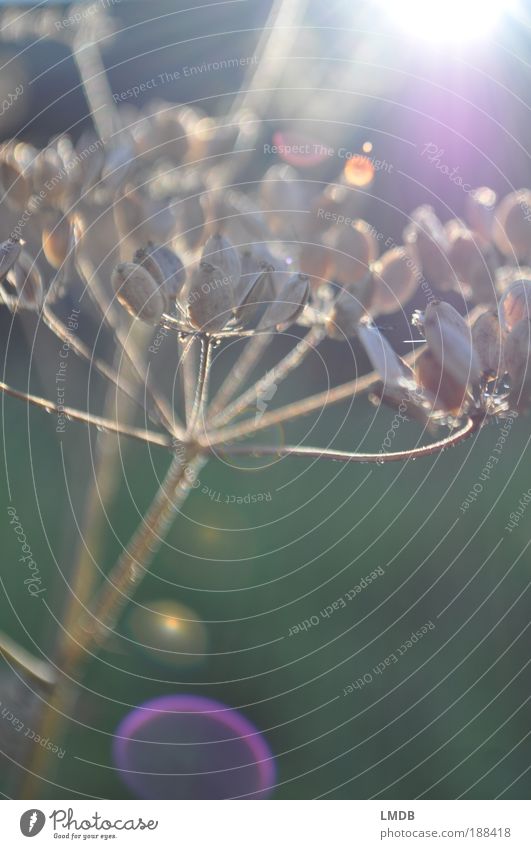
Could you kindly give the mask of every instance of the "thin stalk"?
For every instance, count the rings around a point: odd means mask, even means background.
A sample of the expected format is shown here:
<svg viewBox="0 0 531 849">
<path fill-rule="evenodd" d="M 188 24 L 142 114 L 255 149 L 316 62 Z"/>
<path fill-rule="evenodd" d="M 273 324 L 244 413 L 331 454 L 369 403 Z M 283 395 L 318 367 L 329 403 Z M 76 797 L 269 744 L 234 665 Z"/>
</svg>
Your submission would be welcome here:
<svg viewBox="0 0 531 849">
<path fill-rule="evenodd" d="M 79 72 L 83 88 L 88 102 L 90 114 L 102 141 L 107 142 L 120 130 L 121 125 L 118 113 L 112 95 L 98 45 L 93 40 L 92 34 L 83 26 L 73 45 L 73 56 Z"/>
<path fill-rule="evenodd" d="M 217 418 L 237 392 L 243 385 L 274 337 L 273 333 L 260 333 L 248 340 L 242 353 L 234 367 L 227 376 L 210 404 L 208 412 L 210 423 L 214 426 L 218 424 Z"/>
<path fill-rule="evenodd" d="M 204 419 L 205 406 L 208 398 L 208 386 L 210 373 L 212 349 L 212 340 L 207 336 L 200 336 L 200 355 L 199 366 L 196 389 L 194 401 L 187 423 L 187 438 L 189 439 L 197 433 L 200 424 Z"/>
<path fill-rule="evenodd" d="M 442 439 L 430 444 L 402 451 L 383 453 L 359 453 L 305 446 L 289 446 L 255 445 L 251 444 L 218 446 L 218 450 L 227 455 L 278 456 L 280 458 L 290 456 L 321 459 L 325 458 L 342 462 L 376 463 L 380 464 L 401 461 L 434 455 L 467 439 L 472 435 L 480 430 L 484 420 L 483 415 L 468 418 L 465 424 L 459 429 Z"/>
<path fill-rule="evenodd" d="M 11 387 L 7 384 L 0 382 L 0 391 L 18 399 L 23 400 L 48 412 L 52 412 L 70 419 L 95 426 L 100 429 L 131 438 L 147 443 L 170 449 L 174 448 L 174 443 L 168 434 L 158 433 L 141 428 L 117 423 L 112 419 L 99 416 L 70 407 L 60 407 L 55 403 L 41 397 Z"/>
<path fill-rule="evenodd" d="M 196 338 L 192 337 L 189 339 L 179 340 L 179 345 L 182 351 L 181 356 L 181 365 L 182 387 L 184 399 L 185 417 L 186 422 L 189 422 L 194 404 L 196 383 L 197 367 L 196 347 L 195 344 Z"/>
<path fill-rule="evenodd" d="M 300 365 L 306 356 L 321 342 L 325 335 L 324 329 L 320 327 L 313 327 L 297 344 L 289 353 L 260 380 L 239 396 L 233 403 L 228 406 L 216 417 L 214 424 L 218 427 L 230 421 L 245 411 L 251 404 L 256 403 L 257 395 L 266 394 L 269 389 L 286 379 L 291 372 Z"/>
<path fill-rule="evenodd" d="M 200 469 L 205 462 L 205 458 L 196 456 L 194 449 L 182 456 L 174 456 L 165 477 L 140 525 L 110 572 L 91 607 L 91 614 L 70 633 L 62 626 L 62 642 L 58 665 L 62 677 L 43 706 L 39 730 L 40 735 L 55 740 L 61 739 L 60 728 L 74 709 L 77 697 L 75 675 L 80 673 L 82 667 L 93 655 L 93 651 L 106 640 L 114 628 L 121 613 L 146 573 L 179 508 L 189 493 Z M 21 798 L 37 798 L 39 782 L 45 775 L 32 770 L 27 773 Z"/>
</svg>

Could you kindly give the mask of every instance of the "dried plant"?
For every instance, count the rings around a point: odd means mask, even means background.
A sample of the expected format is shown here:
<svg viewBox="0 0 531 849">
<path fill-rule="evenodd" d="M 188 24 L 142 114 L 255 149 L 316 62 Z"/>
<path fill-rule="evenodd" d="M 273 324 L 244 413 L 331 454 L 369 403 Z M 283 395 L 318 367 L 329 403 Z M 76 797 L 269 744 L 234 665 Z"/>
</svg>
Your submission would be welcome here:
<svg viewBox="0 0 531 849">
<path fill-rule="evenodd" d="M 528 408 L 531 398 L 530 361 L 531 273 L 517 265 L 530 259 L 529 190 L 514 193 L 498 202 L 491 189 L 479 187 L 467 200 L 466 220 L 442 224 L 428 205 L 413 211 L 402 242 L 379 255 L 378 229 L 356 216 L 356 191 L 343 173 L 330 185 L 308 184 L 290 164 L 274 165 L 254 184 L 242 187 L 236 179 L 260 131 L 259 117 L 242 108 L 215 122 L 196 109 L 161 101 L 141 110 L 116 107 L 108 93 L 94 38 L 88 47 L 86 26 L 72 43 L 96 127 L 74 144 L 68 136 L 54 137 L 42 151 L 14 139 L 4 144 L 0 153 L 4 214 L 4 240 L 0 247 L 0 290 L 2 302 L 15 316 L 28 311 L 110 384 L 112 400 L 119 394 L 141 410 L 142 424 L 117 419 L 113 402 L 101 414 L 75 409 L 2 383 L 1 390 L 49 412 L 166 450 L 170 458 L 166 475 L 127 547 L 88 600 L 80 571 L 55 661 L 61 678 L 39 668 L 4 640 L 3 652 L 50 692 L 43 723 L 54 723 L 72 697 L 69 680 L 80 676 L 83 664 L 111 634 L 124 607 L 137 588 L 203 465 L 214 455 L 286 456 L 381 464 L 436 454 L 469 438 L 493 418 Z M 301 444 L 274 446 L 258 438 L 272 427 L 363 394 L 405 412 L 405 418 L 420 421 L 431 440 L 405 451 L 365 453 Z M 273 393 L 326 338 L 362 347 L 375 370 L 311 396 L 274 408 Z M 399 357 L 377 324 L 380 318 L 402 312 L 424 280 L 438 293 L 411 321 L 420 342 L 410 355 Z M 75 297 L 89 317 L 96 316 L 114 341 L 114 355 L 104 359 L 64 317 Z M 146 355 L 162 339 L 173 338 L 179 357 L 172 397 L 158 388 Z M 237 363 L 214 393 L 210 392 L 213 352 L 227 340 L 243 339 Z M 271 370 L 256 379 L 252 377 L 276 336 L 295 326 L 303 331 L 288 353 Z M 465 316 L 441 298 L 450 291 L 465 297 Z M 272 400 L 256 415 L 259 398 Z"/>
</svg>

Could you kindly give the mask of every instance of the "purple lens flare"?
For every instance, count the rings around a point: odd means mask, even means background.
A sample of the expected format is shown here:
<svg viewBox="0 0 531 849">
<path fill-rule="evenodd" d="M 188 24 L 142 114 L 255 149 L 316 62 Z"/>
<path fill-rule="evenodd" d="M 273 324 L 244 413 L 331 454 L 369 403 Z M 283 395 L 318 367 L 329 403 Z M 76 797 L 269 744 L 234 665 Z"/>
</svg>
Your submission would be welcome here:
<svg viewBox="0 0 531 849">
<path fill-rule="evenodd" d="M 137 797 L 151 799 L 222 799 L 236 798 L 259 799 L 266 798 L 273 788 L 275 780 L 275 761 L 265 738 L 240 712 L 212 699 L 190 695 L 171 695 L 149 700 L 126 715 L 116 730 L 113 743 L 113 761 L 122 779 Z"/>
</svg>

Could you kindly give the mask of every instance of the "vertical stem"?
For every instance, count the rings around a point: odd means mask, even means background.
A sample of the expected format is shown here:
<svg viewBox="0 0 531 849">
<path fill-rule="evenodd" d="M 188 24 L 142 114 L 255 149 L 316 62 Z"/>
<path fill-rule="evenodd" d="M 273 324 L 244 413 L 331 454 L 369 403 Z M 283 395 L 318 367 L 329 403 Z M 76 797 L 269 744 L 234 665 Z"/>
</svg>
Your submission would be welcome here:
<svg viewBox="0 0 531 849">
<path fill-rule="evenodd" d="M 200 358 L 194 403 L 187 421 L 187 436 L 190 437 L 196 433 L 200 424 L 204 417 L 205 406 L 208 396 L 208 385 L 210 372 L 212 348 L 212 340 L 207 336 L 200 336 Z"/>
<path fill-rule="evenodd" d="M 209 408 L 209 417 L 215 425 L 216 418 L 223 410 L 245 381 L 274 337 L 272 333 L 262 333 L 250 338 L 246 343 L 243 350 L 234 367 L 227 376 L 215 396 Z"/>
</svg>

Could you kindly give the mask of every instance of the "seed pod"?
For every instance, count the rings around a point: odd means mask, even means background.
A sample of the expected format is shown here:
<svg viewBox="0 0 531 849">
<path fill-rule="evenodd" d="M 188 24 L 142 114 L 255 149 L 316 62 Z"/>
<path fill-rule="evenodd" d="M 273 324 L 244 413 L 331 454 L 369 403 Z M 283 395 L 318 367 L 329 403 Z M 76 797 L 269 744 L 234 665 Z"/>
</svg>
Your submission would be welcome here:
<svg viewBox="0 0 531 849">
<path fill-rule="evenodd" d="M 42 278 L 34 258 L 23 249 L 19 255 L 16 262 L 8 272 L 0 287 L 2 299 L 10 310 L 24 309 L 33 310 L 40 309 L 43 303 L 44 293 Z"/>
<path fill-rule="evenodd" d="M 491 189 L 487 187 L 480 187 L 468 194 L 466 200 L 466 218 L 467 222 L 473 231 L 479 235 L 484 242 L 490 242 L 491 236 L 497 197 L 495 192 Z"/>
<path fill-rule="evenodd" d="M 408 387 L 412 386 L 411 378 L 412 374 L 411 370 L 396 353 L 387 340 L 374 325 L 362 322 L 358 327 L 357 334 L 374 368 L 379 374 L 384 385 L 384 390 L 387 388 Z"/>
<path fill-rule="evenodd" d="M 232 278 L 228 277 L 218 268 L 205 261 L 201 261 L 193 272 L 187 292 L 188 315 L 191 322 L 199 331 L 214 334 L 222 331 L 233 315 L 234 305 L 234 298 L 232 286 Z"/>
<path fill-rule="evenodd" d="M 201 261 L 211 265 L 219 269 L 224 277 L 230 282 L 229 284 L 234 292 L 240 279 L 241 273 L 241 263 L 238 253 L 229 240 L 219 233 L 209 237 L 203 249 Z"/>
<path fill-rule="evenodd" d="M 69 249 L 71 245 L 71 225 L 67 217 L 66 217 L 59 212 L 55 213 L 52 212 L 42 230 L 42 239 L 43 251 L 47 260 L 53 268 L 58 269 L 62 266 L 68 254 Z"/>
<path fill-rule="evenodd" d="M 479 381 L 481 374 L 481 366 L 477 355 L 473 347 L 470 328 L 460 314 L 448 303 L 441 301 L 433 301 L 428 306 L 425 313 L 423 325 L 425 335 L 429 348 L 443 369 L 463 386 Z"/>
<path fill-rule="evenodd" d="M 304 191 L 297 172 L 289 165 L 281 164 L 273 166 L 267 170 L 262 179 L 260 186 L 260 199 L 266 211 L 266 219 L 273 235 L 285 238 L 297 238 L 304 231 L 307 206 Z"/>
<path fill-rule="evenodd" d="M 165 292 L 169 302 L 175 300 L 180 293 L 186 281 L 186 272 L 180 258 L 169 248 L 163 245 L 156 245 L 149 241 L 147 248 L 141 248 L 135 252 L 133 261 L 146 269 L 157 283 Z"/>
<path fill-rule="evenodd" d="M 412 221 L 406 228 L 403 235 L 406 248 L 416 260 L 421 267 L 425 275 L 432 284 L 443 290 L 448 290 L 452 288 L 452 276 L 447 257 L 449 246 L 448 239 L 444 229 L 432 207 L 426 205 L 417 208 L 411 215 Z"/>
<path fill-rule="evenodd" d="M 498 206 L 496 210 L 492 233 L 494 241 L 501 253 L 508 257 L 515 258 L 519 261 L 524 260 L 530 256 L 531 252 L 531 191 L 527 189 L 521 189 L 507 195 Z"/>
<path fill-rule="evenodd" d="M 365 279 L 371 263 L 376 260 L 378 253 L 377 243 L 370 226 L 364 221 L 360 219 L 349 226 L 336 227 L 328 231 L 324 238 L 325 243 L 330 246 L 334 265 L 334 276 L 337 281 L 347 288 L 357 284 Z"/>
<path fill-rule="evenodd" d="M 164 291 L 144 267 L 135 263 L 124 262 L 119 264 L 114 270 L 112 276 L 112 284 L 118 300 L 125 309 L 133 316 L 147 323 L 155 325 L 159 322 L 162 315 L 168 308 L 168 304 Z"/>
<path fill-rule="evenodd" d="M 24 143 L 6 144 L 1 151 L 0 174 L 0 182 L 5 200 L 10 208 L 18 212 L 25 209 L 32 194 L 32 168 L 36 153 L 35 149 L 30 145 Z"/>
<path fill-rule="evenodd" d="M 302 274 L 308 276 L 312 289 L 316 290 L 324 283 L 330 282 L 330 278 L 333 272 L 333 257 L 329 247 L 324 245 L 307 242 L 301 246 L 301 251 L 299 259 L 299 267 Z"/>
<path fill-rule="evenodd" d="M 378 315 L 394 313 L 404 306 L 415 293 L 418 283 L 414 265 L 411 258 L 403 248 L 396 247 L 383 254 L 380 260 L 372 264 L 373 282 L 373 295 L 371 305 L 371 315 Z"/>
<path fill-rule="evenodd" d="M 506 367 L 511 381 L 511 390 L 510 401 L 512 406 L 519 410 L 525 410 L 529 406 L 531 383 L 531 322 L 525 317 L 515 325 L 506 339 L 504 350 Z"/>
<path fill-rule="evenodd" d="M 357 334 L 360 320 L 366 315 L 366 310 L 360 300 L 356 298 L 355 294 L 343 290 L 336 299 L 332 310 L 326 321 L 326 332 L 329 337 L 336 340 L 341 341 L 355 337 Z"/>
<path fill-rule="evenodd" d="M 448 257 L 454 282 L 454 288 L 460 288 L 456 283 L 466 288 L 466 295 L 478 301 L 495 301 L 495 295 L 494 282 L 485 256 L 482 251 L 483 243 L 478 245 L 477 236 L 465 227 L 457 220 L 451 220 L 445 227 L 449 242 Z"/>
<path fill-rule="evenodd" d="M 295 274 L 290 277 L 287 282 L 279 286 L 275 299 L 267 308 L 258 325 L 258 329 L 274 328 L 278 330 L 285 329 L 294 322 L 303 310 L 308 298 L 309 290 L 309 280 L 307 276 L 300 274 Z"/>
<path fill-rule="evenodd" d="M 19 257 L 21 250 L 21 246 L 19 240 L 14 238 L 10 238 L 0 244 L 0 281 L 4 278 L 8 271 L 12 268 Z"/>
<path fill-rule="evenodd" d="M 459 413 L 469 396 L 468 390 L 461 381 L 456 381 L 447 371 L 443 369 L 440 363 L 431 351 L 426 349 L 417 357 L 415 364 L 415 371 L 418 382 L 427 391 L 430 402 L 434 409 L 444 411 L 455 415 Z"/>
<path fill-rule="evenodd" d="M 501 299 L 499 305 L 499 315 L 501 326 L 505 331 L 510 332 L 513 328 L 520 320 L 531 318 L 531 280 L 522 279 L 515 282 L 506 290 Z"/>
<path fill-rule="evenodd" d="M 495 377 L 503 375 L 506 371 L 503 352 L 504 339 L 505 335 L 500 326 L 498 315 L 496 311 L 487 311 L 479 316 L 472 328 L 472 342 L 480 362 L 483 374 Z"/>
</svg>

